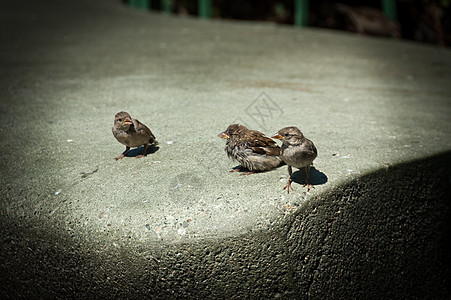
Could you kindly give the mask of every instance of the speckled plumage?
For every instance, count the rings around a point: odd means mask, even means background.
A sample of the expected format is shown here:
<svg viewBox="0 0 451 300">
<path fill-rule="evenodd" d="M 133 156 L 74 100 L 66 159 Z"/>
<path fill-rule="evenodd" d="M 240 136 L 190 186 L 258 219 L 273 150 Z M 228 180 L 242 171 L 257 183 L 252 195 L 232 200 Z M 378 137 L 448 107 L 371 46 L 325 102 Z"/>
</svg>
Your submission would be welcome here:
<svg viewBox="0 0 451 300">
<path fill-rule="evenodd" d="M 144 147 L 142 155 L 138 155 L 137 157 L 141 157 L 145 156 L 147 152 L 147 148 L 149 144 L 159 144 L 155 137 L 149 128 L 138 120 L 133 118 L 126 112 L 121 111 L 115 115 L 114 125 L 112 129 L 113 134 L 116 139 L 122 144 L 126 146 L 126 150 L 118 157 L 114 158 L 117 160 L 122 159 L 131 147 L 138 147 L 143 145 Z"/>
<path fill-rule="evenodd" d="M 292 167 L 301 168 L 305 167 L 306 177 L 306 182 L 304 186 L 307 186 L 308 191 L 312 186 L 309 181 L 309 171 L 314 159 L 317 157 L 317 150 L 312 141 L 304 137 L 303 133 L 296 127 L 292 126 L 283 128 L 271 137 L 279 139 L 283 142 L 281 149 L 281 157 L 288 166 L 289 177 L 286 186 L 284 187 L 289 193 L 290 187 L 292 190 L 291 183 Z"/>
<path fill-rule="evenodd" d="M 232 124 L 223 132 L 217 135 L 220 137 L 227 139 L 225 150 L 228 156 L 241 164 L 241 168 L 245 168 L 249 170 L 246 174 L 254 172 L 268 171 L 277 167 L 283 162 L 280 156 L 280 147 L 271 138 L 267 137 L 261 132 L 254 130 L 248 130 L 245 126 L 237 124 Z"/>
</svg>

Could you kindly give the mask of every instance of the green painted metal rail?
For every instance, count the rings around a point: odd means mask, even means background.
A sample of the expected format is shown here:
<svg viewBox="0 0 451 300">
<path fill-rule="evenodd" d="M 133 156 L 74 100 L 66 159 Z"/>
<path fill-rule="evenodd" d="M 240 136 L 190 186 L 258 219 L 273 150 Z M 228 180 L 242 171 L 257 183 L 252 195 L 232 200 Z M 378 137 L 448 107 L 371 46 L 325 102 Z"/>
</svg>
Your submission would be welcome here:
<svg viewBox="0 0 451 300">
<path fill-rule="evenodd" d="M 150 0 L 130 0 L 129 2 L 130 6 L 135 7 L 133 8 L 143 9 L 147 9 L 149 8 Z"/>
<path fill-rule="evenodd" d="M 306 26 L 308 23 L 309 2 L 308 0 L 307 0 L 295 0 L 295 26 L 299 27 Z"/>
<path fill-rule="evenodd" d="M 294 0 L 294 25 L 298 27 L 308 26 L 309 8 L 309 0 Z M 204 19 L 211 18 L 212 14 L 212 0 L 198 0 L 198 17 Z M 384 12 L 390 19 L 395 20 L 397 19 L 397 11 L 396 0 L 382 0 L 382 8 Z M 151 9 L 151 0 L 129 0 L 130 6 L 140 9 Z M 161 11 L 166 14 L 171 14 L 171 0 L 160 0 Z"/>
<path fill-rule="evenodd" d="M 211 16 L 211 0 L 199 0 L 198 3 L 198 13 L 199 17 L 204 19 L 212 17 Z"/>
<path fill-rule="evenodd" d="M 169 0 L 160 0 L 160 4 L 161 10 L 164 14 L 170 14 L 171 12 L 171 1 Z"/>
<path fill-rule="evenodd" d="M 384 12 L 386 16 L 392 20 L 396 20 L 397 18 L 397 11 L 396 0 L 383 0 L 382 3 L 382 7 Z"/>
</svg>

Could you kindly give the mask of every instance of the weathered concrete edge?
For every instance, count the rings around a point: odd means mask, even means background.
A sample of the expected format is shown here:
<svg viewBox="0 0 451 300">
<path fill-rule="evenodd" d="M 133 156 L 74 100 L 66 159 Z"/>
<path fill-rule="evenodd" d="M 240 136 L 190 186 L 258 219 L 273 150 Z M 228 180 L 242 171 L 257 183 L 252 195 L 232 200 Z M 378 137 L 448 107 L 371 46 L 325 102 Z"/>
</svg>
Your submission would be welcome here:
<svg viewBox="0 0 451 300">
<path fill-rule="evenodd" d="M 97 297 L 141 298 L 145 297 L 166 298 L 170 297 L 185 298 L 325 298 L 446 298 L 450 296 L 451 245 L 451 191 L 450 187 L 451 169 L 451 152 L 399 165 L 365 175 L 310 200 L 294 214 L 281 219 L 277 225 L 268 230 L 222 239 L 208 239 L 189 243 L 152 245 L 131 243 L 115 244 L 96 243 L 59 231 L 59 227 L 30 220 L 16 220 L 2 214 L 1 223 L 1 292 L 6 298 L 50 297 L 74 298 Z"/>
</svg>

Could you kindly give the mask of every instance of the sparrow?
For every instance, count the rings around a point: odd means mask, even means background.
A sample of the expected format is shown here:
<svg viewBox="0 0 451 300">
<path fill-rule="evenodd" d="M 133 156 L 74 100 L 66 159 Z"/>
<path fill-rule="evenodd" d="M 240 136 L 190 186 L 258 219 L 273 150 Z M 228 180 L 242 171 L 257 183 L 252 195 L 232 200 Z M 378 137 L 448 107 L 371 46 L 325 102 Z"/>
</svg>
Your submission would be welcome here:
<svg viewBox="0 0 451 300">
<path fill-rule="evenodd" d="M 288 166 L 288 172 L 289 174 L 288 181 L 284 188 L 289 193 L 291 186 L 292 167 L 301 168 L 305 167 L 306 177 L 306 182 L 303 187 L 307 186 L 307 191 L 314 187 L 309 183 L 309 171 L 314 159 L 317 157 L 317 150 L 312 141 L 306 138 L 303 134 L 297 127 L 292 126 L 281 129 L 271 137 L 282 141 L 281 154 L 281 158 Z"/>
<path fill-rule="evenodd" d="M 136 119 L 132 118 L 129 113 L 121 111 L 115 115 L 114 125 L 112 129 L 113 134 L 116 139 L 122 144 L 126 146 L 126 150 L 119 156 L 115 158 L 117 160 L 122 159 L 131 147 L 138 147 L 144 144 L 144 148 L 142 154 L 135 157 L 139 158 L 147 155 L 147 149 L 149 144 L 157 145 L 158 142 L 153 134 L 149 128 L 145 125 Z"/>
<path fill-rule="evenodd" d="M 228 157 L 238 161 L 241 165 L 237 168 L 230 171 L 231 172 L 243 171 L 243 169 L 247 169 L 249 171 L 241 174 L 248 175 L 255 172 L 266 171 L 276 168 L 283 162 L 280 156 L 280 148 L 275 141 L 258 131 L 249 129 L 242 125 L 236 124 L 231 124 L 225 131 L 218 134 L 218 136 L 227 140 L 225 148 Z"/>
</svg>

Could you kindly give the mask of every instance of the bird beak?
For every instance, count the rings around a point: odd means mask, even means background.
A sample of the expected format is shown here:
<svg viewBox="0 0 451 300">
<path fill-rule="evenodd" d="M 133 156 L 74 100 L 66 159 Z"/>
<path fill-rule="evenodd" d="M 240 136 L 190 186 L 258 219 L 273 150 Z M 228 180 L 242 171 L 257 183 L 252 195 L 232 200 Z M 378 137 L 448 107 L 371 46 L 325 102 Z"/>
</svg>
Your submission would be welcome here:
<svg viewBox="0 0 451 300">
<path fill-rule="evenodd" d="M 125 118 L 127 119 L 124 119 L 123 124 L 125 125 L 129 125 L 133 124 L 131 120 L 129 118 Z"/>
<path fill-rule="evenodd" d="M 272 136 L 270 137 L 277 139 L 282 140 L 283 138 L 284 137 L 279 134 L 277 133 Z"/>
<path fill-rule="evenodd" d="M 221 138 L 227 139 L 231 138 L 224 132 L 220 133 L 217 135 L 217 136 Z"/>
</svg>

